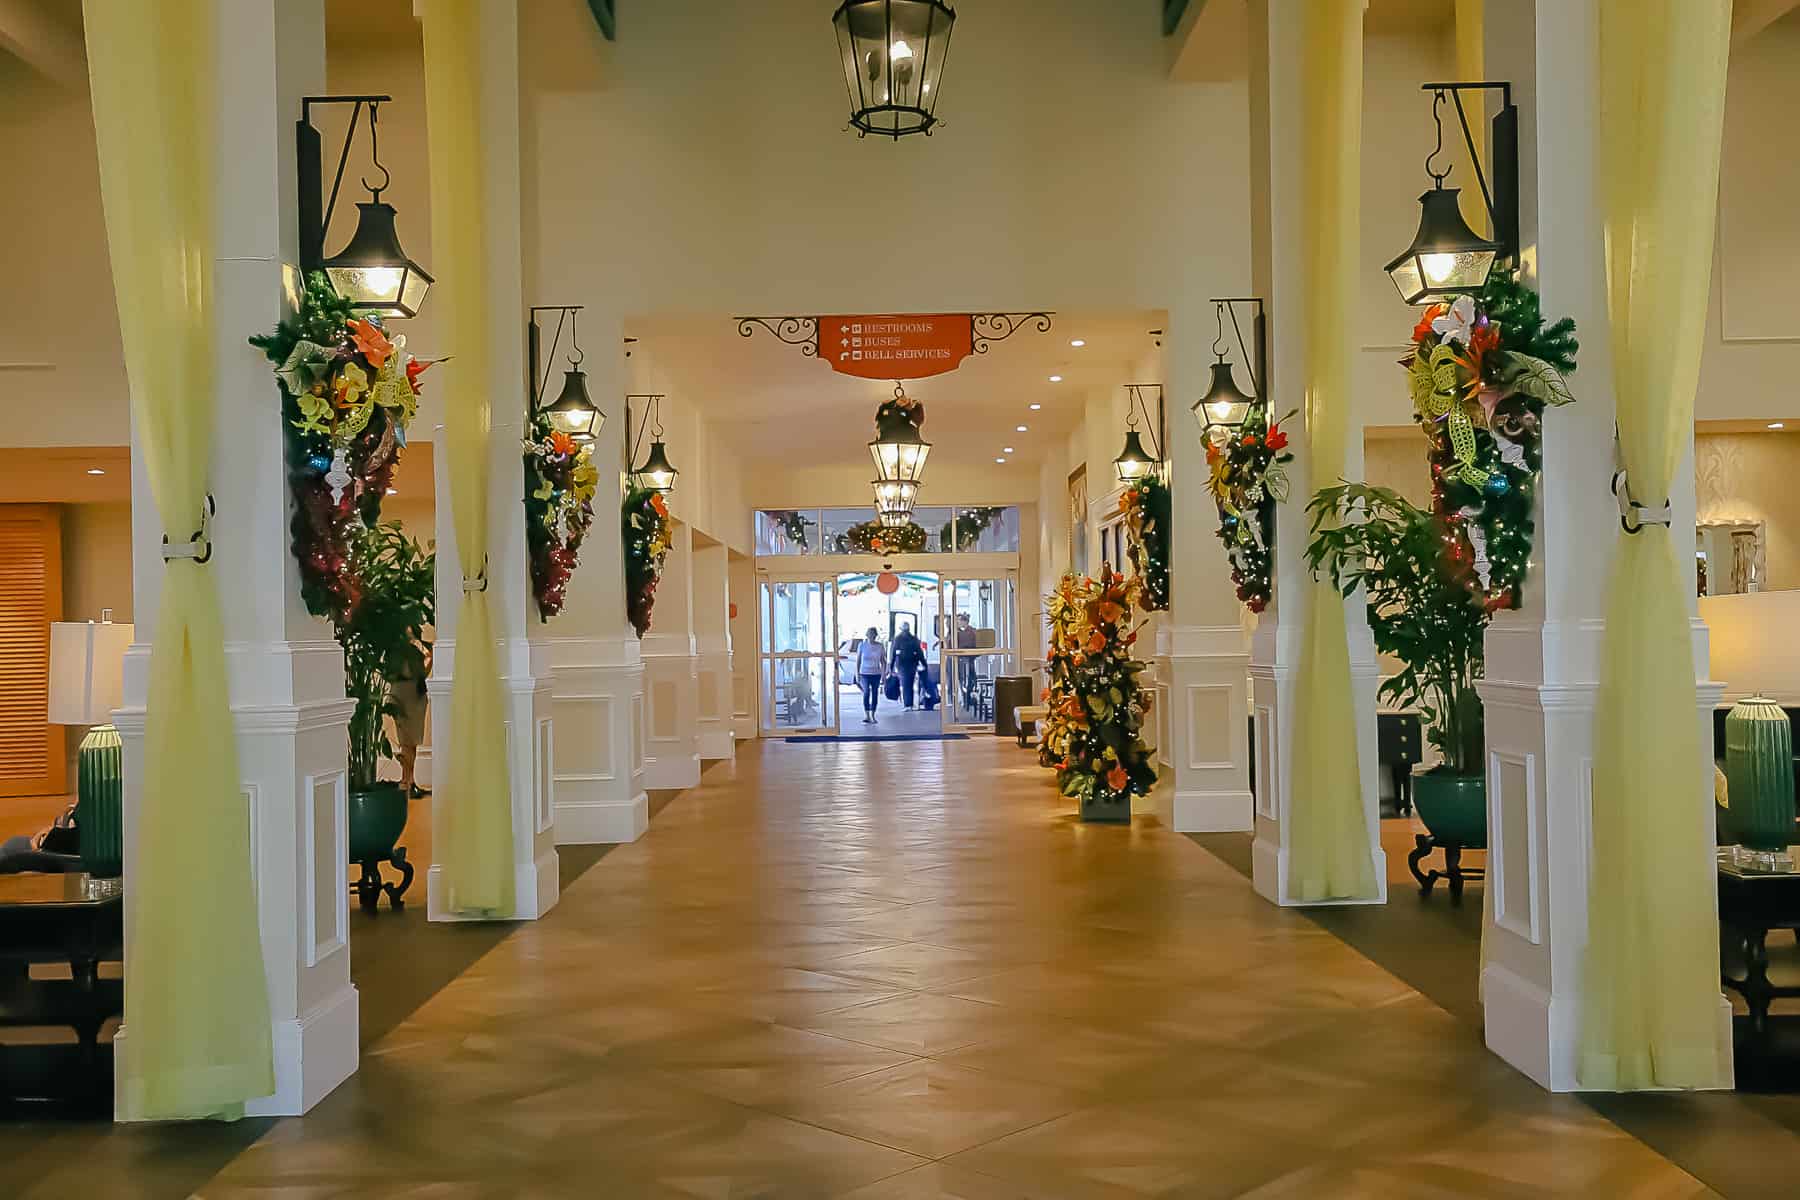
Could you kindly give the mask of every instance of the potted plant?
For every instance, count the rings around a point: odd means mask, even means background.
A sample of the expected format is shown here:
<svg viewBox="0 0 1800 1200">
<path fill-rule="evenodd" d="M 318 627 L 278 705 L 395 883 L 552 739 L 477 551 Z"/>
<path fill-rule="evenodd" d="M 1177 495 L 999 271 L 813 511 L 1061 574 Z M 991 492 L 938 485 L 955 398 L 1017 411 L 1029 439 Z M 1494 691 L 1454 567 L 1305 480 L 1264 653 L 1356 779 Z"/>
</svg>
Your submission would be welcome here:
<svg viewBox="0 0 1800 1200">
<path fill-rule="evenodd" d="M 1402 670 L 1381 685 L 1381 698 L 1419 711 L 1427 742 L 1437 750 L 1442 762 L 1413 778 L 1413 805 L 1432 837 L 1423 839 L 1409 862 L 1424 891 L 1437 878 L 1420 874 L 1417 863 L 1435 846 L 1444 848 L 1453 896 L 1461 892 L 1460 850 L 1485 848 L 1487 834 L 1482 706 L 1474 685 L 1483 675 L 1483 636 L 1492 614 L 1458 580 L 1444 560 L 1468 552 L 1444 519 L 1414 505 L 1391 490 L 1359 484 L 1344 484 L 1320 491 L 1309 505 L 1312 538 L 1306 553 L 1314 573 L 1325 572 L 1343 596 L 1364 588 L 1374 647 L 1401 660 Z"/>
<path fill-rule="evenodd" d="M 375 888 L 381 886 L 373 864 L 390 860 L 403 871 L 404 881 L 388 893 L 395 902 L 413 873 L 394 847 L 407 822 L 407 798 L 398 783 L 379 779 L 380 761 L 395 757 L 385 720 L 396 713 L 393 686 L 418 686 L 426 677 L 424 630 L 435 621 L 435 555 L 404 534 L 397 521 L 364 529 L 353 543 L 354 573 L 362 587 L 337 635 L 344 651 L 346 694 L 357 702 L 349 726 L 349 860 L 364 865 L 364 878 L 359 887 L 365 907 L 373 905 Z"/>
</svg>

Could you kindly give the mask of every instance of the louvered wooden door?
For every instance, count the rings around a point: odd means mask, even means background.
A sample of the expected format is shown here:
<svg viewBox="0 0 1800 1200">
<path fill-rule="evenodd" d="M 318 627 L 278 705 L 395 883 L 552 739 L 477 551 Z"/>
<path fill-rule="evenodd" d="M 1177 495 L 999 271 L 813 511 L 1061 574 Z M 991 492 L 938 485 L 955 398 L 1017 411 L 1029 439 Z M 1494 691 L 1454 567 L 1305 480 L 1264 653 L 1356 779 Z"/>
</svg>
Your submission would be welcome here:
<svg viewBox="0 0 1800 1200">
<path fill-rule="evenodd" d="M 50 622 L 61 619 L 62 593 L 60 510 L 52 505 L 0 504 L 0 797 L 61 794 L 67 789 L 64 728 L 48 724 L 49 652 Z"/>
</svg>

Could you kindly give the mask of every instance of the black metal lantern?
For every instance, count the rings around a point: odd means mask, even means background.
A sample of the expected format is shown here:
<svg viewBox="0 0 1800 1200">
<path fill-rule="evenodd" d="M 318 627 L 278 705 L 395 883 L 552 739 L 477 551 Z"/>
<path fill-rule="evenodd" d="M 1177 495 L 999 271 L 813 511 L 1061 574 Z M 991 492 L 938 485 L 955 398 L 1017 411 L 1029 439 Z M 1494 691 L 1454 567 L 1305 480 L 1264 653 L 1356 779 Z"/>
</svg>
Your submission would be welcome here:
<svg viewBox="0 0 1800 1200">
<path fill-rule="evenodd" d="M 662 440 L 663 430 L 660 421 L 660 402 L 664 397 L 660 394 L 626 397 L 628 427 L 630 423 L 630 401 L 638 398 L 645 402 L 645 417 L 638 430 L 639 440 L 646 425 L 650 426 L 653 439 L 643 462 L 630 470 L 631 477 L 639 485 L 664 494 L 672 491 L 678 471 L 668 460 L 665 445 Z M 634 443 L 632 450 L 633 455 L 636 448 Z"/>
<path fill-rule="evenodd" d="M 391 98 L 385 95 L 304 98 L 296 132 L 301 266 L 307 272 L 324 269 L 338 294 L 362 311 L 386 317 L 409 318 L 416 315 L 434 278 L 406 254 L 398 239 L 395 209 L 381 198 L 391 181 L 391 175 L 379 159 L 377 117 L 379 103 Z M 358 203 L 358 224 L 350 240 L 340 252 L 327 258 L 323 253 L 323 241 L 333 211 L 363 105 L 369 109 L 372 164 L 383 174 L 379 187 L 363 180 L 371 199 Z M 319 132 L 310 125 L 311 105 L 352 103 L 354 111 L 328 199 L 321 209 L 322 180 L 322 149 Z"/>
<path fill-rule="evenodd" d="M 1146 423 L 1153 423 L 1160 433 L 1163 419 L 1161 384 L 1128 384 L 1128 427 L 1122 452 L 1113 462 L 1121 483 L 1127 485 L 1138 482 L 1156 470 L 1161 464 L 1160 454 L 1161 440 L 1154 432 L 1151 437 L 1156 451 L 1145 450 L 1137 427 L 1139 410 L 1143 412 Z M 1152 420 L 1142 392 L 1155 388 L 1159 406 L 1157 416 Z"/>
<path fill-rule="evenodd" d="M 1217 329 L 1213 350 L 1217 359 L 1212 366 L 1212 380 L 1206 392 L 1192 409 L 1206 436 L 1215 441 L 1225 438 L 1243 425 L 1258 394 L 1266 394 L 1266 334 L 1262 301 L 1258 298 L 1215 298 Z M 1239 348 L 1251 373 L 1251 384 L 1256 394 L 1244 393 L 1236 382 L 1233 364 L 1227 359 L 1227 343 L 1222 332 L 1226 312 L 1230 313 Z M 1256 344 L 1255 365 L 1250 367 L 1250 359 L 1237 318 L 1235 305 L 1241 303 L 1256 305 L 1252 337 Z"/>
<path fill-rule="evenodd" d="M 1480 292 L 1498 260 L 1517 264 L 1517 111 L 1510 101 L 1510 85 L 1502 83 L 1440 84 L 1424 84 L 1424 90 L 1435 91 L 1433 113 L 1438 142 L 1425 164 L 1434 186 L 1420 197 L 1421 218 L 1412 244 L 1385 267 L 1406 304 L 1426 304 Z M 1460 211 L 1460 189 L 1443 186 L 1450 168 L 1439 171 L 1432 166 L 1443 149 L 1442 106 L 1452 98 L 1495 236 L 1489 240 L 1471 229 Z M 1492 124 L 1493 189 L 1491 193 L 1460 97 L 1463 90 L 1501 90 L 1502 105 Z"/>
<path fill-rule="evenodd" d="M 935 109 L 956 14 L 944 0 L 842 0 L 833 16 L 851 108 L 850 123 L 863 136 L 873 134 L 895 138 L 914 133 L 930 134 L 937 123 Z"/>
<path fill-rule="evenodd" d="M 579 443 L 594 443 L 605 421 L 605 415 L 592 401 L 587 388 L 585 373 L 580 368 L 585 356 L 579 347 L 574 326 L 575 315 L 583 306 L 532 306 L 528 323 L 528 357 L 532 388 L 530 399 L 531 411 L 543 413 L 553 429 L 567 434 Z M 571 350 L 564 384 L 557 400 L 542 406 L 542 399 L 547 389 L 549 370 L 547 366 L 539 383 L 539 330 L 536 314 L 545 311 L 559 311 L 560 315 L 549 356 L 553 360 L 565 319 L 570 328 Z"/>
</svg>

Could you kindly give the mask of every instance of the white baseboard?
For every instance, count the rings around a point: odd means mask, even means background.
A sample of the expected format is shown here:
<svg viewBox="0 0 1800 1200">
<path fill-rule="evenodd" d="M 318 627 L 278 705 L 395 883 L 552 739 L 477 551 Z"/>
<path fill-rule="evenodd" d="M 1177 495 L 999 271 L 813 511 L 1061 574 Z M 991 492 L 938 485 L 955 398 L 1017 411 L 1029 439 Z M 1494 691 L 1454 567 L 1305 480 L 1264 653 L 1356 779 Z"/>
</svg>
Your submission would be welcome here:
<svg viewBox="0 0 1800 1200">
<path fill-rule="evenodd" d="M 529 863 L 515 863 L 515 911 L 512 915 L 490 917 L 454 912 L 447 908 L 441 864 L 433 864 L 427 875 L 428 920 L 435 922 L 493 921 L 506 920 L 532 920 L 540 918 L 554 906 L 559 896 L 560 886 L 558 857 L 553 849 Z"/>
<path fill-rule="evenodd" d="M 729 727 L 720 729 L 703 729 L 699 735 L 699 757 L 703 762 L 708 761 L 728 760 L 735 757 L 735 738 Z"/>
<path fill-rule="evenodd" d="M 558 801 L 555 806 L 555 840 L 558 845 L 602 844 L 630 843 L 637 840 L 647 830 L 649 818 L 647 794 L 641 793 L 630 801 Z"/>
<path fill-rule="evenodd" d="M 1244 832 L 1254 828 L 1254 795 L 1248 791 L 1237 792 L 1177 792 L 1173 794 L 1168 818 L 1173 830 L 1185 833 Z"/>
<path fill-rule="evenodd" d="M 664 755 L 646 759 L 644 771 L 645 788 L 655 790 L 683 790 L 698 786 L 701 772 L 701 755 L 697 752 L 690 754 Z"/>
</svg>

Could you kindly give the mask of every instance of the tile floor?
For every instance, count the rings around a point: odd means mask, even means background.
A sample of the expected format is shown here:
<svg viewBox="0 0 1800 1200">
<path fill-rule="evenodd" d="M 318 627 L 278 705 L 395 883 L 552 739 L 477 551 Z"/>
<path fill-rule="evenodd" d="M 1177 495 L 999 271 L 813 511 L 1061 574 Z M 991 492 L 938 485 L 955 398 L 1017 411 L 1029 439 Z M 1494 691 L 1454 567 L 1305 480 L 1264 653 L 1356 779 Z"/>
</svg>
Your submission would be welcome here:
<svg viewBox="0 0 1800 1200">
<path fill-rule="evenodd" d="M 1144 816 L 1129 827 L 1081 826 L 1028 755 L 1006 741 L 748 746 L 661 812 L 642 841 L 618 848 L 574 881 L 549 919 L 517 929 L 367 1051 L 360 1073 L 305 1119 L 278 1122 L 200 1190 L 203 1196 L 967 1197 L 1641 1197 L 1671 1200 L 1715 1193 L 1577 1100 L 1548 1096 L 1486 1052 L 1473 1030 L 1303 916 L 1270 908 L 1220 858 Z"/>
</svg>

